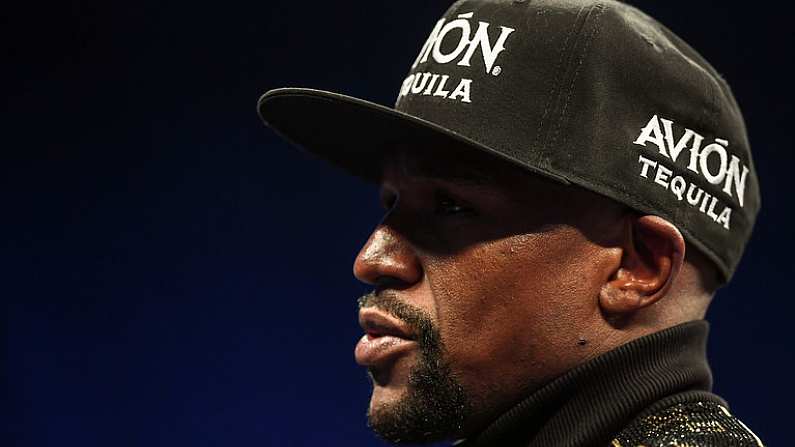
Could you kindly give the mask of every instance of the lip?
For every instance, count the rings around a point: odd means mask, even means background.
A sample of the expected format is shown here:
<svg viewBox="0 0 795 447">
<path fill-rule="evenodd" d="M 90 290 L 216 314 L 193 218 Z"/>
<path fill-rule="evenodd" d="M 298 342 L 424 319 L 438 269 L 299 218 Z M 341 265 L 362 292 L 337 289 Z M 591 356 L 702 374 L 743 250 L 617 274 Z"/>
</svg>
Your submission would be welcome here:
<svg viewBox="0 0 795 447">
<path fill-rule="evenodd" d="M 359 311 L 359 322 L 365 332 L 356 345 L 354 353 L 357 363 L 363 366 L 378 366 L 393 360 L 398 356 L 414 348 L 416 344 L 412 334 L 404 324 L 374 309 L 364 308 Z"/>
</svg>

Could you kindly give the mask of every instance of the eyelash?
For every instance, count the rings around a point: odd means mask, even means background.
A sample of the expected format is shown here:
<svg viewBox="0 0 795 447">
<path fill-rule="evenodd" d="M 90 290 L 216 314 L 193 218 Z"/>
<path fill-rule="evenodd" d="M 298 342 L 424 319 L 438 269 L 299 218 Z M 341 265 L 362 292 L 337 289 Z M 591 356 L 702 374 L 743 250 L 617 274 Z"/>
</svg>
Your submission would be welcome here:
<svg viewBox="0 0 795 447">
<path fill-rule="evenodd" d="M 382 196 L 381 204 L 383 209 L 388 211 L 392 209 L 397 199 L 397 195 L 391 194 L 387 196 Z"/>
</svg>

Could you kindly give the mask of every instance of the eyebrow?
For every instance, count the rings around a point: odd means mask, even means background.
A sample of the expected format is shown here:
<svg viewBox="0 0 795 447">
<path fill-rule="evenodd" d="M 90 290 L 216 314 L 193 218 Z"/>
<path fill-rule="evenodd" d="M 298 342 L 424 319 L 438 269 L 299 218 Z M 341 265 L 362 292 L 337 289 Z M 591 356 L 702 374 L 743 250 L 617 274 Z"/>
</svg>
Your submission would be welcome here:
<svg viewBox="0 0 795 447">
<path fill-rule="evenodd" d="M 449 163 L 439 163 L 419 162 L 413 159 L 408 160 L 404 157 L 400 157 L 397 161 L 401 172 L 405 175 L 418 178 L 433 180 L 440 180 L 464 186 L 487 187 L 497 185 L 496 173 L 492 170 L 485 170 L 473 164 L 464 164 L 453 161 Z"/>
<path fill-rule="evenodd" d="M 464 186 L 475 186 L 479 187 L 496 186 L 496 181 L 493 174 L 474 168 L 469 167 L 465 168 L 457 168 L 451 169 L 444 169 L 424 168 L 410 171 L 410 175 L 420 178 L 434 180 L 440 180 Z"/>
</svg>

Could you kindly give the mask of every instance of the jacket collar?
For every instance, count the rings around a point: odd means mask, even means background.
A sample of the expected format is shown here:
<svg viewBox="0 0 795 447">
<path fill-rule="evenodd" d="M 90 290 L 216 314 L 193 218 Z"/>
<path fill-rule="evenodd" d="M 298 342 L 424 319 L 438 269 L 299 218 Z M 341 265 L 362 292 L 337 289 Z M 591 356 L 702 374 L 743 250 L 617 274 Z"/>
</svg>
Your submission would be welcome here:
<svg viewBox="0 0 795 447">
<path fill-rule="evenodd" d="M 696 392 L 700 397 L 711 396 L 724 404 L 717 396 L 711 395 L 712 377 L 706 358 L 706 344 L 709 325 L 704 319 L 685 323 L 639 338 L 595 358 L 570 370 L 537 390 L 499 417 L 482 432 L 474 437 L 454 444 L 461 447 L 498 446 L 604 446 L 642 410 L 664 397 L 679 393 Z"/>
</svg>

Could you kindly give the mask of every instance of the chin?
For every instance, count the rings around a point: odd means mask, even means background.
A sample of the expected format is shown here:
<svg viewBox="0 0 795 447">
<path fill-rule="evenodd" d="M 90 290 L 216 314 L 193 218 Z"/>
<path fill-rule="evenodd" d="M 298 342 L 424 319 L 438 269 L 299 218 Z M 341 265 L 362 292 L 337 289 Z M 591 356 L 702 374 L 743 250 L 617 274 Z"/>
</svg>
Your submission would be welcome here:
<svg viewBox="0 0 795 447">
<path fill-rule="evenodd" d="M 434 442 L 457 438 L 462 432 L 463 424 L 470 412 L 471 407 L 463 389 L 452 377 L 447 368 L 432 367 L 427 362 L 421 362 L 411 370 L 404 381 L 381 384 L 377 383 L 378 375 L 374 375 L 373 390 L 367 414 L 368 424 L 378 436 L 389 442 L 399 444 L 417 444 Z"/>
<path fill-rule="evenodd" d="M 406 400 L 408 393 L 408 391 L 405 386 L 400 387 L 392 386 L 388 386 L 374 385 L 369 405 L 368 414 L 387 411 L 396 406 L 402 401 Z"/>
</svg>

